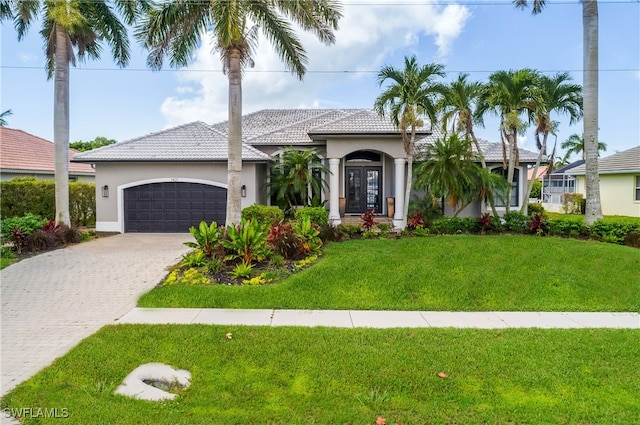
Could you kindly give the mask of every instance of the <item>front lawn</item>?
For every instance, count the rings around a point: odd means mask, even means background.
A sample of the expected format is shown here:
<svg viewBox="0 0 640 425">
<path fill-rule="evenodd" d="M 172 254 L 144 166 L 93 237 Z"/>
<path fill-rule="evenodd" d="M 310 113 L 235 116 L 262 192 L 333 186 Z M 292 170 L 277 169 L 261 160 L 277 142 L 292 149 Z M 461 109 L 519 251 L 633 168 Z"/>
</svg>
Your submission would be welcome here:
<svg viewBox="0 0 640 425">
<path fill-rule="evenodd" d="M 106 327 L 76 346 L 71 352 L 1 399 L 2 409 L 55 409 L 68 417 L 61 421 L 67 424 L 374 424 L 379 414 L 390 424 L 640 424 L 640 375 L 636 365 L 640 354 L 640 335 L 637 330 L 551 330 L 529 329 L 486 330 L 456 329 L 401 329 L 271 328 L 188 325 L 124 325 Z M 113 395 L 114 390 L 131 370 L 145 362 L 161 362 L 192 372 L 192 385 L 175 400 L 158 404 Z M 51 419 L 25 419 L 24 424 L 55 422 Z"/>
<path fill-rule="evenodd" d="M 431 310 L 490 311 L 640 311 L 640 285 L 638 281 L 640 253 L 637 249 L 613 244 L 558 238 L 502 235 L 494 236 L 460 235 L 417 238 L 358 240 L 327 244 L 324 257 L 311 267 L 279 283 L 260 286 L 195 285 L 158 286 L 139 300 L 140 307 L 260 308 L 299 309 Z"/>
</svg>

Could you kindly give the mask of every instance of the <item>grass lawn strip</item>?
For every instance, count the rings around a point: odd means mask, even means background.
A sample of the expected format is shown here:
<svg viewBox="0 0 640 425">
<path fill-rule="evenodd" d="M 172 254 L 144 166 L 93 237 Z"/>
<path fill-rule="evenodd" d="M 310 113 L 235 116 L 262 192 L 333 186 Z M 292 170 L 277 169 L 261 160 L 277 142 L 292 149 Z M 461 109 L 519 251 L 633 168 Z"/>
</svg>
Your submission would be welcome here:
<svg viewBox="0 0 640 425">
<path fill-rule="evenodd" d="M 640 286 L 638 282 L 639 250 L 619 245 L 569 239 L 501 235 L 497 236 L 462 235 L 418 238 L 359 240 L 327 244 L 324 257 L 311 267 L 279 283 L 261 286 L 181 285 L 157 287 L 139 300 L 139 307 L 243 308 L 278 309 L 329 309 L 469 311 L 640 311 Z"/>
<path fill-rule="evenodd" d="M 278 328 L 188 325 L 125 325 L 106 327 L 85 340 L 65 356 L 2 398 L 2 408 L 67 408 L 66 424 L 372 424 L 380 414 L 391 424 L 549 424 L 570 423 L 593 424 L 640 424 L 640 376 L 636 367 L 640 352 L 640 332 L 632 330 L 551 330 L 529 329 L 486 330 L 433 329 L 353 330 L 318 328 Z M 113 395 L 113 390 L 132 369 L 145 362 L 162 362 L 192 372 L 192 385 L 175 400 L 158 404 Z M 24 423 L 50 423 L 40 417 L 38 421 L 26 419 Z M 448 374 L 447 378 L 438 377 L 439 371 Z"/>
</svg>

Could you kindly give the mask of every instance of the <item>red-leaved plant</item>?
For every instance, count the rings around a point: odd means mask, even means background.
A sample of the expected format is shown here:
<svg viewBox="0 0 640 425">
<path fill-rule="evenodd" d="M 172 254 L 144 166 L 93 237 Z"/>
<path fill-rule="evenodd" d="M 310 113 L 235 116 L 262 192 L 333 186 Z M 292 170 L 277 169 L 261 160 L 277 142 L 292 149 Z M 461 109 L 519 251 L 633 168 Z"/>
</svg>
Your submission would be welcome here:
<svg viewBox="0 0 640 425">
<path fill-rule="evenodd" d="M 376 223 L 375 220 L 375 209 L 370 209 L 372 210 L 368 210 L 361 214 L 362 224 L 361 224 L 364 229 L 368 231 L 372 231 L 371 230 Z"/>
<path fill-rule="evenodd" d="M 482 232 L 484 233 L 484 232 L 492 229 L 493 225 L 492 217 L 487 213 L 485 213 L 480 216 L 477 220 Z"/>
<path fill-rule="evenodd" d="M 409 216 L 407 224 L 408 228 L 411 230 L 415 229 L 419 227 L 424 227 L 426 224 L 423 217 L 422 212 L 418 210 L 417 210 L 412 213 Z"/>
<path fill-rule="evenodd" d="M 297 235 L 290 222 L 282 222 L 270 228 L 267 240 L 270 247 L 274 252 L 286 259 L 292 259 L 298 256 L 301 249 L 301 238 Z"/>
</svg>

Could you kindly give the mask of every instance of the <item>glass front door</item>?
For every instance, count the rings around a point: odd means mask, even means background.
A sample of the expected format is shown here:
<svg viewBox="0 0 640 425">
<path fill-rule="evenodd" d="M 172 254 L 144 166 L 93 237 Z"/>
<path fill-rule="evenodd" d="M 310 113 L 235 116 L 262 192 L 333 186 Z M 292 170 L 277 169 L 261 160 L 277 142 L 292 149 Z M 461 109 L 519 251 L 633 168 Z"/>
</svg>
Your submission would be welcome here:
<svg viewBox="0 0 640 425">
<path fill-rule="evenodd" d="M 374 209 L 376 213 L 382 213 L 382 203 L 381 199 L 382 187 L 381 183 L 382 167 L 356 167 L 350 166 L 345 168 L 346 181 L 345 182 L 346 205 L 345 210 L 346 213 L 361 213 L 367 210 Z"/>
</svg>

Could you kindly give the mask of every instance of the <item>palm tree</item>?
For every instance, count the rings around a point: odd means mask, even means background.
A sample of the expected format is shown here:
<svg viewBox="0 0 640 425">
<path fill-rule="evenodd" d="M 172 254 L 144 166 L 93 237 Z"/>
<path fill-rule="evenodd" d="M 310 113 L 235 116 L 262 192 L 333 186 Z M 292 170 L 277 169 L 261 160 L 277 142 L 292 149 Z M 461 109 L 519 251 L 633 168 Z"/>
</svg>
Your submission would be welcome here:
<svg viewBox="0 0 640 425">
<path fill-rule="evenodd" d="M 424 160 L 418 162 L 416 166 L 416 174 L 415 187 L 423 189 L 427 189 L 432 196 L 439 197 L 444 197 L 449 205 L 454 209 L 454 217 L 475 200 L 487 197 L 493 198 L 493 194 L 497 191 L 504 191 L 507 185 L 506 180 L 500 175 L 491 172 L 486 168 L 480 167 L 477 163 L 479 155 L 469 150 L 469 142 L 460 138 L 454 133 L 442 139 L 439 139 L 433 144 L 427 146 L 424 151 Z"/>
<path fill-rule="evenodd" d="M 573 134 L 561 144 L 561 148 L 566 150 L 566 156 L 567 158 L 573 154 L 581 154 L 581 157 L 584 161 L 586 156 L 585 149 L 585 139 L 577 134 Z M 598 158 L 600 151 L 606 151 L 607 147 L 606 143 L 599 141 L 598 144 Z"/>
<path fill-rule="evenodd" d="M 13 110 L 9 109 L 0 114 L 0 126 L 7 126 L 8 124 L 5 118 L 9 116 L 13 115 L 12 111 Z"/>
<path fill-rule="evenodd" d="M 335 40 L 333 30 L 337 29 L 338 22 L 342 15 L 339 3 L 334 0 L 240 0 L 230 1 L 204 0 L 200 1 L 165 1 L 156 5 L 136 29 L 136 35 L 150 51 L 147 60 L 148 65 L 156 71 L 162 68 L 164 57 L 168 56 L 171 67 L 182 67 L 188 65 L 203 36 L 210 36 L 221 55 L 224 72 L 228 75 L 229 87 L 228 112 L 228 186 L 226 220 L 227 224 L 239 223 L 241 218 L 240 196 L 242 163 L 242 69 L 253 64 L 252 57 L 258 38 L 258 28 L 271 41 L 285 66 L 302 79 L 306 71 L 305 65 L 307 61 L 305 51 L 293 28 L 292 23 L 316 35 L 320 41 L 331 45 Z"/>
<path fill-rule="evenodd" d="M 473 130 L 475 108 L 482 93 L 484 85 L 479 82 L 474 82 L 468 81 L 469 74 L 459 74 L 458 79 L 443 87 L 442 96 L 438 108 L 441 113 L 442 126 L 444 133 L 447 133 L 447 127 L 451 120 L 451 133 L 462 133 L 466 141 L 475 143 L 474 144 L 483 168 L 487 168 L 483 153 Z"/>
<path fill-rule="evenodd" d="M 56 223 L 70 225 L 69 208 L 68 167 L 69 133 L 69 64 L 76 65 L 77 59 L 83 62 L 86 58 L 99 59 L 102 47 L 101 43 L 102 39 L 110 46 L 113 58 L 120 67 L 124 67 L 129 61 L 129 45 L 126 27 L 117 16 L 112 5 L 104 0 L 45 1 L 3 0 L 0 10 L 0 19 L 12 19 L 20 41 L 24 37 L 33 21 L 37 19 L 39 13 L 43 14 L 41 34 L 45 42 L 46 68 L 48 79 L 54 78 L 54 130 Z M 146 1 L 114 0 L 115 7 L 123 16 L 127 24 L 132 24 L 137 14 L 146 7 Z"/>
<path fill-rule="evenodd" d="M 500 117 L 500 132 L 503 149 L 503 166 L 507 171 L 507 181 L 512 185 L 515 167 L 519 162 L 517 140 L 518 135 L 523 134 L 528 126 L 523 120 L 522 116 L 534 110 L 538 76 L 537 71 L 526 69 L 516 71 L 498 71 L 490 75 L 489 80 L 481 97 L 476 113 L 477 120 L 481 120 L 486 113 L 492 113 Z M 506 190 L 505 199 L 511 199 L 511 185 Z M 510 210 L 509 200 L 506 204 L 506 212 Z"/>
<path fill-rule="evenodd" d="M 400 130 L 408 164 L 406 188 L 404 198 L 401 227 L 405 228 L 407 218 L 412 184 L 416 129 L 424 125 L 421 117 L 426 116 L 434 124 L 436 117 L 438 96 L 441 91 L 440 86 L 434 82 L 435 77 L 445 77 L 444 65 L 434 63 L 420 66 L 415 56 L 405 58 L 405 66 L 403 70 L 399 70 L 390 66 L 383 66 L 377 76 L 379 88 L 389 79 L 391 83 L 375 100 L 374 109 L 382 117 L 389 117 L 396 128 Z"/>
<path fill-rule="evenodd" d="M 584 96 L 584 136 L 585 140 L 586 194 L 585 221 L 588 226 L 603 218 L 601 204 L 598 167 L 598 77 L 599 72 L 598 57 L 599 30 L 598 17 L 598 5 L 597 0 L 581 0 L 583 21 L 583 74 Z M 541 13 L 546 4 L 546 0 L 533 0 L 532 13 L 535 15 Z M 526 8 L 529 0 L 513 0 L 517 8 Z"/>
<path fill-rule="evenodd" d="M 568 114 L 570 124 L 577 122 L 582 116 L 582 86 L 575 84 L 570 84 L 571 78 L 568 72 L 560 72 L 551 77 L 542 75 L 538 79 L 539 90 L 537 90 L 537 96 L 534 109 L 531 115 L 536 124 L 535 137 L 538 150 L 538 154 L 532 176 L 528 183 L 524 199 L 528 199 L 537 175 L 542 156 L 547 154 L 547 142 L 549 133 L 555 135 L 557 122 L 551 120 L 551 113 Z M 523 202 L 520 213 L 525 213 L 528 204 Z M 555 143 L 554 145 L 552 159 L 555 154 Z"/>
<path fill-rule="evenodd" d="M 281 163 L 273 167 L 269 191 L 271 195 L 275 195 L 277 199 L 285 204 L 292 210 L 298 205 L 302 205 L 306 206 L 311 205 L 314 196 L 319 197 L 322 189 L 328 187 L 327 181 L 322 176 L 330 172 L 323 164 L 315 148 L 300 151 L 290 146 L 281 154 Z"/>
</svg>

